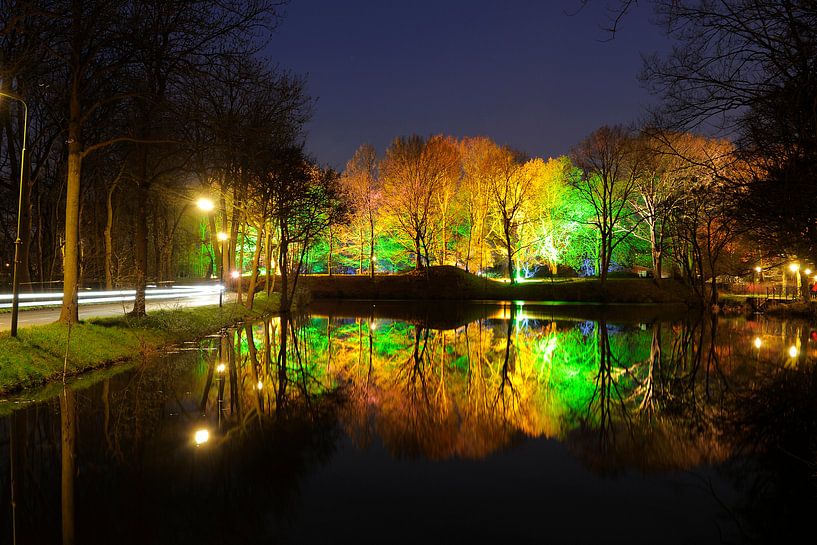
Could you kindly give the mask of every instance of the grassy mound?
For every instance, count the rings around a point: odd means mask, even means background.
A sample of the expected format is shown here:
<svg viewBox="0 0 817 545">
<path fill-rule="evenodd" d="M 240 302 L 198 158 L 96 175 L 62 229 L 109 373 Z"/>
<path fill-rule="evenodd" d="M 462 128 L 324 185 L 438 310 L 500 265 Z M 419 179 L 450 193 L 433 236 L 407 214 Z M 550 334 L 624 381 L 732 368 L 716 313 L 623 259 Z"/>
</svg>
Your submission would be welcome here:
<svg viewBox="0 0 817 545">
<path fill-rule="evenodd" d="M 666 279 L 658 286 L 652 279 L 628 278 L 611 278 L 603 285 L 597 279 L 562 279 L 554 281 L 540 281 L 512 284 L 477 276 L 453 266 L 437 266 L 396 275 L 360 276 L 306 276 L 301 279 L 313 299 L 334 299 L 433 300 L 515 300 L 610 303 L 690 303 L 692 299 L 689 289 L 677 281 Z"/>
</svg>

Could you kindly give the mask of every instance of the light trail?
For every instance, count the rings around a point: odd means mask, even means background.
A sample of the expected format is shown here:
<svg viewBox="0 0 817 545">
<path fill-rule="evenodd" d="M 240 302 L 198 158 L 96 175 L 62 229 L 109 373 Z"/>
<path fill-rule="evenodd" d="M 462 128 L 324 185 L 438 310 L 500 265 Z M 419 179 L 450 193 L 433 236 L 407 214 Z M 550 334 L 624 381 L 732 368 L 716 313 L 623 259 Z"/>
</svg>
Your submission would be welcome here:
<svg viewBox="0 0 817 545">
<path fill-rule="evenodd" d="M 224 286 L 219 284 L 213 285 L 202 285 L 181 286 L 170 288 L 148 288 L 145 292 L 145 300 L 176 299 L 186 299 L 215 294 L 224 291 Z M 109 291 L 91 290 L 78 292 L 78 299 L 80 304 L 89 304 L 119 302 L 131 302 L 135 300 L 136 290 L 113 290 Z M 19 307 L 45 307 L 62 305 L 62 293 L 26 293 L 19 295 Z M 0 309 L 12 307 L 12 294 L 0 294 Z"/>
</svg>

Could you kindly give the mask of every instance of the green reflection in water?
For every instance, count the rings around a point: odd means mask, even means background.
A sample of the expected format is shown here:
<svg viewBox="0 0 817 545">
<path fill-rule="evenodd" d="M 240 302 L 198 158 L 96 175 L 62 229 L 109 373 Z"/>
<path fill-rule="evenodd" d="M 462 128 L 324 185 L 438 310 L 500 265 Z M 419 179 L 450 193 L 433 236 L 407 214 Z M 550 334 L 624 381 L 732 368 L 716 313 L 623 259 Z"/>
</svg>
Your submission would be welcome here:
<svg viewBox="0 0 817 545">
<path fill-rule="evenodd" d="M 633 416 L 651 413 L 656 401 L 656 369 L 662 373 L 662 388 L 676 380 L 677 366 L 662 366 L 662 354 L 676 345 L 677 337 L 668 325 L 612 325 L 602 322 L 532 318 L 513 308 L 447 329 L 432 329 L 422 324 L 380 317 L 318 316 L 274 319 L 226 333 L 217 350 L 211 350 L 210 371 L 202 376 L 202 412 L 216 408 L 218 427 L 243 425 L 251 415 L 277 414 L 291 404 L 310 404 L 315 398 L 338 391 L 344 397 L 341 422 L 349 434 L 363 446 L 376 436 L 397 456 L 453 457 L 483 457 L 512 443 L 519 436 L 567 439 L 575 431 L 597 430 L 602 442 L 623 423 L 631 426 Z M 229 371 L 212 378 L 216 360 L 228 362 Z M 662 343 L 662 328 L 668 329 L 667 343 Z"/>
</svg>

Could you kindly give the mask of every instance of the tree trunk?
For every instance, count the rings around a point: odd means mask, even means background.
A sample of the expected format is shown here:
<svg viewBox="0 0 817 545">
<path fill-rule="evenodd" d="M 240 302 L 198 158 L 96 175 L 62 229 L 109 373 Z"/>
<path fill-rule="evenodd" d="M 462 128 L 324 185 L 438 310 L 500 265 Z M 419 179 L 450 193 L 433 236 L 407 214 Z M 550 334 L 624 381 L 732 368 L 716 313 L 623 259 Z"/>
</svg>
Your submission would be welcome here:
<svg viewBox="0 0 817 545">
<path fill-rule="evenodd" d="M 272 274 L 271 272 L 274 266 L 272 259 L 272 251 L 271 244 L 272 240 L 271 227 L 267 227 L 266 231 L 265 246 L 266 251 L 265 256 L 266 271 L 265 288 L 268 297 L 271 293 L 272 289 L 271 280 Z"/>
<path fill-rule="evenodd" d="M 105 289 L 109 291 L 113 289 L 113 245 L 112 236 L 113 216 L 112 197 L 116 187 L 116 183 L 108 189 L 106 203 L 106 224 L 104 230 L 105 275 Z"/>
<path fill-rule="evenodd" d="M 256 244 L 253 256 L 252 270 L 247 292 L 247 297 L 245 305 L 247 309 L 252 309 L 259 270 L 262 247 L 262 240 L 264 236 L 264 232 L 263 227 L 258 226 Z"/>
<path fill-rule="evenodd" d="M 61 501 L 62 541 L 63 545 L 73 545 L 75 541 L 75 503 L 74 498 L 75 494 L 76 454 L 76 433 L 77 429 L 75 392 L 64 387 L 60 400 L 61 443 L 60 447 L 61 455 Z"/>
<path fill-rule="evenodd" d="M 77 300 L 79 265 L 79 218 L 81 167 L 82 159 L 80 137 L 81 133 L 80 126 L 79 84 L 75 75 L 72 85 L 69 110 L 68 139 L 68 156 L 66 190 L 65 237 L 63 264 L 63 301 L 59 321 L 63 323 L 70 324 L 78 322 L 78 307 Z"/>
<path fill-rule="evenodd" d="M 282 235 L 279 245 L 278 265 L 281 277 L 281 285 L 280 308 L 281 312 L 288 312 L 291 303 L 288 297 L 288 244 Z"/>
<path fill-rule="evenodd" d="M 370 271 L 370 277 L 374 279 L 375 273 L 375 265 L 374 252 L 375 248 L 374 229 L 374 220 L 371 214 L 370 215 Z"/>
<path fill-rule="evenodd" d="M 243 224 L 241 230 L 241 241 L 239 251 L 238 266 L 237 264 L 238 277 L 235 279 L 237 296 L 236 301 L 238 304 L 242 304 L 243 284 L 243 268 L 244 248 L 246 229 L 246 224 Z"/>
<path fill-rule="evenodd" d="M 145 180 L 142 176 L 142 185 L 137 187 L 137 208 L 135 222 L 134 238 L 135 260 L 135 287 L 136 293 L 134 301 L 134 305 L 130 315 L 137 317 L 146 315 L 145 300 L 145 294 L 147 279 L 147 269 L 148 261 L 147 257 L 148 233 L 147 220 L 146 216 L 147 210 L 148 188 L 144 186 Z"/>
<path fill-rule="evenodd" d="M 23 164 L 19 166 L 23 169 L 22 183 L 23 185 L 20 194 L 22 201 L 20 208 L 20 216 L 19 220 L 21 228 L 17 235 L 20 240 L 19 252 L 17 269 L 18 273 L 18 284 L 20 291 L 31 291 L 30 258 L 31 236 L 32 227 L 31 204 L 30 163 L 31 165 L 30 154 L 26 154 Z"/>
<path fill-rule="evenodd" d="M 509 227 L 506 226 L 505 231 L 505 242 L 507 253 L 507 263 L 508 273 L 510 280 L 511 284 L 515 284 L 516 280 L 515 273 L 513 265 L 513 259 L 512 245 L 510 237 Z"/>
<path fill-rule="evenodd" d="M 327 275 L 331 277 L 332 275 L 332 263 L 333 241 L 333 233 L 330 225 L 329 230 L 329 246 L 327 264 Z"/>
</svg>

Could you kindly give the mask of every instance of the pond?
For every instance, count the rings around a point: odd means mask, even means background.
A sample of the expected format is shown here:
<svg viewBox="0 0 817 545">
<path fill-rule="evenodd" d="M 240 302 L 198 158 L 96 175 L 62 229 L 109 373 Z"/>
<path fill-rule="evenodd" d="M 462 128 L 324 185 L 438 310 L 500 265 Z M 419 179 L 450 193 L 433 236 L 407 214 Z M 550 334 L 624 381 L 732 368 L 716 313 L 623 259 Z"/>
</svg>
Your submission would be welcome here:
<svg viewBox="0 0 817 545">
<path fill-rule="evenodd" d="M 0 402 L 0 543 L 33 544 L 455 543 L 493 541 L 499 543 L 736 543 L 786 541 L 810 531 L 815 506 L 817 447 L 817 334 L 806 323 L 753 317 L 661 316 L 651 307 L 567 307 L 516 303 L 496 304 L 320 302 L 305 315 L 244 324 L 121 371 L 110 371 Z"/>
</svg>

